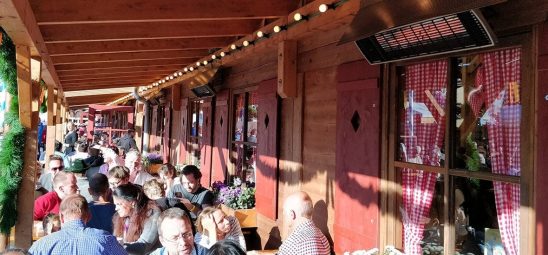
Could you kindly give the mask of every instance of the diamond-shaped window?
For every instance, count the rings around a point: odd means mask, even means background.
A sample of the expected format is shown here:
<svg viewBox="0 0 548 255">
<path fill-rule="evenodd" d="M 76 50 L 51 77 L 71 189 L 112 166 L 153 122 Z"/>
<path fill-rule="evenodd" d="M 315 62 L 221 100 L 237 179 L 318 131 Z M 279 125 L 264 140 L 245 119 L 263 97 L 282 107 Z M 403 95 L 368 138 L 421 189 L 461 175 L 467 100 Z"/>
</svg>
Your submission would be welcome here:
<svg viewBox="0 0 548 255">
<path fill-rule="evenodd" d="M 357 111 L 355 111 L 351 119 L 351 123 L 353 128 L 356 133 L 358 129 L 359 128 L 361 123 L 361 119 Z"/>
<path fill-rule="evenodd" d="M 268 128 L 269 122 L 269 118 L 268 113 L 265 117 L 264 122 L 266 128 Z"/>
<path fill-rule="evenodd" d="M 223 119 L 221 116 L 220 121 L 220 125 L 222 128 L 223 124 Z"/>
</svg>

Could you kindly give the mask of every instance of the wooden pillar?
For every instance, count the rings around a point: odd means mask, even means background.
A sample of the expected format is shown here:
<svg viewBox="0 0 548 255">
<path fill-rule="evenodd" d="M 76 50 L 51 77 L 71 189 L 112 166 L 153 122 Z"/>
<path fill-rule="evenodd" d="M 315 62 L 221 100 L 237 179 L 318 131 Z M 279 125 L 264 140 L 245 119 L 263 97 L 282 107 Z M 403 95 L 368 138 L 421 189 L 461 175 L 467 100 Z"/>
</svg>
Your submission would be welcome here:
<svg viewBox="0 0 548 255">
<path fill-rule="evenodd" d="M 180 148 L 179 143 L 180 135 L 179 135 L 181 123 L 181 90 L 180 86 L 172 86 L 171 97 L 172 110 L 171 119 L 171 125 L 170 152 L 170 160 L 173 164 L 177 164 L 179 161 L 179 154 Z"/>
<path fill-rule="evenodd" d="M 57 91 L 56 104 L 56 140 L 62 143 L 63 143 L 63 131 L 62 124 L 64 120 L 63 117 L 62 97 L 61 93 L 58 89 Z"/>
<path fill-rule="evenodd" d="M 17 204 L 18 218 L 15 230 L 15 246 L 23 248 L 29 248 L 32 242 L 33 216 L 31 212 L 33 211 L 36 170 L 37 152 L 37 139 L 38 109 L 39 85 L 33 86 L 31 82 L 30 50 L 28 46 L 17 46 L 16 49 L 19 108 L 19 116 L 22 126 L 26 129 L 26 133 L 24 157 L 24 164 L 22 174 L 22 179 L 18 194 Z"/>
<path fill-rule="evenodd" d="M 49 162 L 49 155 L 53 155 L 54 151 L 55 142 L 56 136 L 56 118 L 55 114 L 56 108 L 56 104 L 55 100 L 56 98 L 54 89 L 52 84 L 48 84 L 47 89 L 48 87 L 47 96 L 47 126 L 46 149 L 46 156 L 45 154 L 46 162 L 46 167 Z"/>
<path fill-rule="evenodd" d="M 279 43 L 278 52 L 278 72 L 277 91 L 281 98 L 293 98 L 297 96 L 297 42 L 289 40 L 287 41 L 283 41 Z"/>
<path fill-rule="evenodd" d="M 137 101 L 136 104 L 135 111 L 136 111 L 134 128 L 135 130 L 135 138 L 137 146 L 142 150 L 142 146 L 143 134 L 144 130 L 143 130 L 144 110 L 144 103 Z"/>
</svg>

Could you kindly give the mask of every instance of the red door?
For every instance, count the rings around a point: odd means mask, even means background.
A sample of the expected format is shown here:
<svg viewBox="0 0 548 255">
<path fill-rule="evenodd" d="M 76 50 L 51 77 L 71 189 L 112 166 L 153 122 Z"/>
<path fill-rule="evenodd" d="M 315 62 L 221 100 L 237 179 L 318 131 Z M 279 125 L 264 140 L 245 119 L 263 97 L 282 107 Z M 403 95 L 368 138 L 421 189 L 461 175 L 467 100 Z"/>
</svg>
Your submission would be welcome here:
<svg viewBox="0 0 548 255">
<path fill-rule="evenodd" d="M 211 147 L 212 143 L 212 138 L 211 134 L 212 128 L 211 122 L 212 116 L 212 106 L 211 99 L 205 99 L 202 105 L 203 117 L 203 128 L 201 149 L 200 158 L 200 170 L 202 174 L 201 184 L 205 187 L 210 187 L 211 181 L 211 161 L 212 157 L 211 153 L 212 151 Z"/>
<path fill-rule="evenodd" d="M 178 164 L 186 164 L 187 162 L 187 134 L 188 130 L 187 126 L 188 120 L 188 108 L 187 110 L 188 103 L 188 99 L 184 98 L 186 99 L 181 99 L 181 106 L 180 117 L 181 123 L 179 131 L 179 151 Z"/>
<path fill-rule="evenodd" d="M 258 89 L 258 112 L 257 135 L 257 153 L 258 159 L 256 163 L 256 208 L 259 213 L 274 220 L 276 219 L 278 166 L 277 143 L 277 126 L 278 110 L 277 83 L 276 79 L 261 82 Z"/>
<path fill-rule="evenodd" d="M 379 205 L 380 141 L 380 92 L 378 78 L 380 74 L 378 67 L 368 65 L 364 60 L 340 66 L 338 72 L 337 101 L 336 173 L 335 202 L 335 221 L 334 225 L 335 251 L 339 252 L 373 248 L 378 246 L 379 217 Z"/>
</svg>

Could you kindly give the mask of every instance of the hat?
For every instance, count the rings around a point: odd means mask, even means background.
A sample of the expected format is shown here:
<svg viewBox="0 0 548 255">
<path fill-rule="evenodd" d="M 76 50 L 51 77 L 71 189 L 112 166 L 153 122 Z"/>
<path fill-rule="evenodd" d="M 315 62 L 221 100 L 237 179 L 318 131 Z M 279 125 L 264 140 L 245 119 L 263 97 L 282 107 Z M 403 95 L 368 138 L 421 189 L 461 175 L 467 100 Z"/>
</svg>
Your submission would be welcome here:
<svg viewBox="0 0 548 255">
<path fill-rule="evenodd" d="M 89 166 L 86 166 L 83 159 L 76 159 L 72 164 L 66 171 L 74 173 L 82 173 L 89 169 Z"/>
</svg>

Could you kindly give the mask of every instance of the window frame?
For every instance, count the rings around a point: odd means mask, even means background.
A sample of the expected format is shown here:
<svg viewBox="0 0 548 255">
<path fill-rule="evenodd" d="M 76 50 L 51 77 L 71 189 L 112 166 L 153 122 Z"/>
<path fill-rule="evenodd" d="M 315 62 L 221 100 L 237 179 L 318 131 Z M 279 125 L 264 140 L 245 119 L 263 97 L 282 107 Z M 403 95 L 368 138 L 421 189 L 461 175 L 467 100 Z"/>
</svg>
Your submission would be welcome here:
<svg viewBox="0 0 548 255">
<path fill-rule="evenodd" d="M 380 207 L 381 211 L 380 236 L 380 248 L 389 245 L 394 245 L 398 248 L 403 248 L 403 229 L 398 206 L 402 203 L 401 194 L 401 168 L 407 168 L 418 169 L 441 174 L 444 181 L 443 193 L 444 223 L 444 255 L 453 254 L 455 247 L 454 204 L 453 177 L 469 177 L 483 180 L 504 182 L 520 184 L 520 253 L 525 254 L 532 254 L 535 249 L 534 184 L 534 175 L 537 170 L 534 166 L 536 145 L 534 138 L 535 130 L 522 127 L 534 127 L 535 119 L 534 111 L 535 107 L 535 89 L 537 85 L 535 78 L 536 64 L 534 60 L 537 56 L 534 50 L 538 34 L 529 32 L 515 35 L 499 38 L 499 44 L 491 48 L 459 52 L 455 54 L 447 54 L 429 57 L 418 60 L 403 61 L 385 65 L 383 73 L 383 99 L 382 140 L 381 190 Z M 456 57 L 501 50 L 520 46 L 522 52 L 521 67 L 521 84 L 526 84 L 521 86 L 522 110 L 520 137 L 521 155 L 521 176 L 513 176 L 482 172 L 472 172 L 467 170 L 452 168 L 455 156 L 452 135 L 454 131 L 456 100 L 456 90 L 453 86 L 456 73 L 455 68 Z M 399 133 L 399 102 L 402 92 L 398 83 L 397 69 L 411 64 L 443 58 L 449 60 L 448 75 L 448 94 L 445 107 L 447 112 L 445 136 L 445 151 L 446 159 L 444 165 L 439 167 L 410 163 L 397 160 L 398 148 L 397 144 Z"/>
<path fill-rule="evenodd" d="M 198 161 L 200 164 L 197 165 L 197 168 L 201 166 L 202 159 L 201 150 L 201 145 L 203 142 L 203 136 L 200 135 L 198 131 L 199 115 L 200 109 L 203 109 L 202 106 L 204 103 L 203 98 L 191 98 L 188 102 L 188 110 L 189 108 L 187 119 L 187 131 L 186 129 L 187 135 L 187 162 L 189 159 L 191 164 L 196 164 L 197 162 L 194 162 L 194 156 L 197 150 L 199 154 Z M 195 108 L 193 108 L 197 105 L 201 105 L 197 112 L 196 110 L 197 118 L 196 135 L 192 135 L 192 119 Z M 204 127 L 202 126 L 201 131 Z"/>
</svg>

